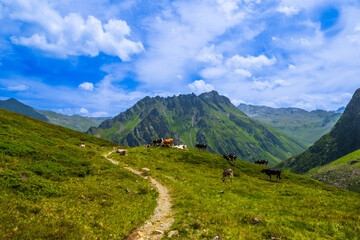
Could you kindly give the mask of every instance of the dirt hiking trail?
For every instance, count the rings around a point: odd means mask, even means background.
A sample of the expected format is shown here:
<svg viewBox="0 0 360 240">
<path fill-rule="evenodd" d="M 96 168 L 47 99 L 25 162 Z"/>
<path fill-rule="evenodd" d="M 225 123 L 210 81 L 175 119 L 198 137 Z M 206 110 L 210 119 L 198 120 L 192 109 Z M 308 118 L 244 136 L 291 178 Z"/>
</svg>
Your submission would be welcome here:
<svg viewBox="0 0 360 240">
<path fill-rule="evenodd" d="M 149 179 L 151 183 L 157 190 L 159 194 L 157 201 L 157 207 L 156 207 L 153 215 L 141 226 L 132 231 L 125 239 L 130 240 L 158 240 L 162 238 L 164 234 L 164 232 L 169 230 L 174 221 L 173 213 L 171 209 L 172 203 L 172 199 L 169 193 L 169 191 L 164 185 L 160 184 L 157 180 L 150 176 L 143 176 L 148 174 L 146 171 L 142 172 L 128 167 L 123 167 L 126 169 L 146 179 Z M 115 161 L 107 156 L 115 151 L 112 151 L 104 156 L 105 158 L 114 164 L 119 165 L 118 161 Z"/>
</svg>

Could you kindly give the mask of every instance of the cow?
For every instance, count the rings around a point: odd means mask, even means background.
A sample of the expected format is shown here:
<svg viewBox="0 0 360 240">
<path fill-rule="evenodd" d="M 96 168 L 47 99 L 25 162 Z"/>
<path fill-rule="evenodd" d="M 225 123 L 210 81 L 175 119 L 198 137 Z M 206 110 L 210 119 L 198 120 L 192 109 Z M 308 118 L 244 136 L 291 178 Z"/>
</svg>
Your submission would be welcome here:
<svg viewBox="0 0 360 240">
<path fill-rule="evenodd" d="M 198 148 L 198 150 L 202 149 L 206 150 L 207 148 L 207 144 L 198 144 L 200 143 L 196 144 L 196 148 Z"/>
<path fill-rule="evenodd" d="M 268 165 L 268 161 L 264 160 L 257 160 L 256 159 L 255 164 L 266 165 L 267 166 Z"/>
<path fill-rule="evenodd" d="M 223 175 L 223 179 L 222 177 L 223 182 L 226 182 L 226 177 L 229 177 L 231 182 L 232 182 L 233 174 L 233 173 L 232 169 L 226 169 L 225 171 L 224 169 Z"/>
<path fill-rule="evenodd" d="M 127 156 L 127 151 L 129 150 L 122 149 L 118 149 L 115 151 L 121 155 Z"/>
<path fill-rule="evenodd" d="M 234 154 L 227 154 L 229 155 L 224 154 L 223 157 L 227 160 L 234 164 L 236 163 L 237 156 Z"/>
<path fill-rule="evenodd" d="M 81 143 L 80 146 L 80 147 L 84 147 L 85 149 L 85 143 Z"/>
<path fill-rule="evenodd" d="M 173 147 L 173 149 L 177 149 L 186 150 L 187 148 L 187 146 L 185 145 L 177 145 Z"/>
<path fill-rule="evenodd" d="M 270 175 L 270 179 L 271 179 L 271 175 L 276 175 L 277 179 L 278 181 L 278 179 L 281 180 L 281 169 L 277 169 L 271 168 L 273 169 L 264 169 L 260 172 L 267 174 L 269 177 Z"/>
<path fill-rule="evenodd" d="M 148 145 L 145 145 L 145 148 L 150 148 L 150 144 L 146 144 Z"/>
<path fill-rule="evenodd" d="M 167 147 L 173 146 L 174 144 L 173 139 L 165 139 L 164 141 L 163 139 L 162 146 Z"/>
<path fill-rule="evenodd" d="M 156 139 L 152 141 L 153 146 L 161 146 L 163 142 L 163 138 L 158 138 L 160 139 Z"/>
</svg>

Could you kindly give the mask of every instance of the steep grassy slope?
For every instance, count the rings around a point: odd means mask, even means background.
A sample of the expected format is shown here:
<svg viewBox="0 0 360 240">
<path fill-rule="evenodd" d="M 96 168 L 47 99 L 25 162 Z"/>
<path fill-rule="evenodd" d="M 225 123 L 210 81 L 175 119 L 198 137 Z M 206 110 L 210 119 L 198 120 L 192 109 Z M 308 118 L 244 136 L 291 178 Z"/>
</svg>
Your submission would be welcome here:
<svg viewBox="0 0 360 240">
<path fill-rule="evenodd" d="M 309 171 L 306 175 L 310 177 L 325 183 L 328 184 L 360 193 L 360 150 L 351 153 L 341 158 L 323 166 L 315 168 Z"/>
<path fill-rule="evenodd" d="M 350 153 L 360 149 L 360 88 L 354 94 L 351 100 L 347 106 L 343 114 L 334 127 L 331 132 L 325 135 L 306 151 L 279 164 L 279 166 L 290 170 L 297 173 L 304 173 L 315 167 L 322 166 L 340 158 Z"/>
<path fill-rule="evenodd" d="M 235 153 L 243 159 L 250 161 L 256 160 L 260 158 L 268 160 L 272 165 L 292 155 L 300 152 L 306 149 L 306 144 L 291 137 L 286 136 L 271 128 L 259 122 L 248 117 L 233 105 L 227 97 L 220 96 L 217 92 L 213 91 L 196 96 L 195 94 L 177 96 L 165 98 L 157 97 L 153 98 L 147 97 L 136 103 L 133 107 L 122 113 L 112 119 L 104 121 L 98 128 L 90 128 L 87 133 L 110 140 L 114 142 L 129 146 L 137 146 L 150 143 L 154 139 L 159 137 L 166 138 L 173 138 L 176 144 L 185 144 L 194 148 L 196 143 L 207 143 L 211 152 L 220 154 L 229 153 Z"/>
<path fill-rule="evenodd" d="M 217 235 L 224 239 L 344 239 L 357 239 L 360 234 L 360 205 L 358 194 L 323 184 L 309 178 L 285 172 L 281 181 L 270 181 L 268 177 L 260 172 L 263 167 L 242 161 L 238 161 L 236 167 L 230 165 L 221 156 L 197 150 L 176 150 L 167 148 L 155 147 L 149 148 L 138 147 L 129 149 L 128 158 L 123 158 L 115 153 L 110 156 L 124 166 L 129 165 L 138 169 L 145 167 L 150 168 L 152 176 L 161 181 L 171 189 L 171 193 L 174 200 L 175 220 L 172 230 L 178 230 L 179 234 L 171 239 L 212 239 Z M 232 183 L 223 183 L 221 179 L 223 170 L 231 167 L 234 171 L 234 178 Z M 252 218 L 261 218 L 260 223 L 254 223 Z"/>
<path fill-rule="evenodd" d="M 33 118 L 47 122 L 49 122 L 49 119 L 31 107 L 22 103 L 17 100 L 13 98 L 10 98 L 10 99 L 2 101 L 0 99 L 0 108 L 3 109 L 15 112 L 26 115 Z"/>
<path fill-rule="evenodd" d="M 26 116 L 0 109 L 0 239 L 105 239 L 113 237 L 121 239 L 151 215 L 156 205 L 156 191 L 150 191 L 149 183 L 131 173 L 107 161 L 101 154 L 110 151 L 115 144 L 92 136 L 33 119 Z M 126 189 L 130 189 L 134 194 L 127 194 Z M 83 141 L 87 147 L 78 147 Z"/>
<path fill-rule="evenodd" d="M 83 132 L 87 131 L 89 128 L 93 126 L 98 127 L 101 123 L 110 118 L 102 117 L 85 117 L 77 115 L 73 115 L 71 116 L 57 113 L 52 111 L 42 110 L 36 110 L 48 118 L 50 123 L 52 123 L 56 125 L 68 128 L 78 131 Z"/>
<path fill-rule="evenodd" d="M 299 138 L 308 144 L 311 145 L 321 137 L 330 131 L 342 114 L 342 111 L 338 112 L 329 112 L 322 110 L 318 110 L 309 112 L 298 108 L 274 108 L 263 106 L 241 104 L 237 107 L 250 117 L 267 124 L 289 135 Z"/>
</svg>

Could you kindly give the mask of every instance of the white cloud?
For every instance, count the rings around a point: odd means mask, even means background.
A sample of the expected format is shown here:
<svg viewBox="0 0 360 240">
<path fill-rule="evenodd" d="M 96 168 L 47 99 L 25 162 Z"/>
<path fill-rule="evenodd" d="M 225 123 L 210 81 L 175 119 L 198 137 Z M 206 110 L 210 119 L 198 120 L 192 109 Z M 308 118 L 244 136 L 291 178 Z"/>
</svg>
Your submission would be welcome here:
<svg viewBox="0 0 360 240">
<path fill-rule="evenodd" d="M 214 90 L 214 86 L 210 84 L 205 83 L 205 81 L 201 80 L 197 80 L 190 84 L 188 84 L 188 86 L 193 93 L 199 94 L 204 92 L 208 92 Z"/>
<path fill-rule="evenodd" d="M 291 64 L 289 64 L 288 67 L 288 69 L 292 70 L 296 69 L 296 66 Z"/>
<path fill-rule="evenodd" d="M 357 25 L 354 30 L 356 32 L 360 32 L 360 25 Z"/>
<path fill-rule="evenodd" d="M 29 88 L 29 86 L 22 84 L 18 85 L 8 86 L 7 89 L 9 91 L 19 91 L 19 92 L 23 91 L 27 91 Z"/>
<path fill-rule="evenodd" d="M 226 65 L 229 67 L 239 68 L 248 69 L 258 69 L 264 66 L 270 66 L 276 63 L 277 60 L 274 56 L 270 59 L 268 58 L 264 55 L 259 55 L 258 57 L 250 56 L 244 57 L 237 55 L 236 55 L 226 61 Z"/>
<path fill-rule="evenodd" d="M 77 87 L 79 87 L 81 89 L 89 91 L 93 91 L 94 87 L 93 83 L 87 82 L 85 82 L 81 84 Z"/>
<path fill-rule="evenodd" d="M 291 16 L 296 14 L 299 13 L 299 10 L 294 8 L 293 6 L 288 7 L 286 6 L 279 6 L 277 9 L 277 11 L 283 13 L 288 16 Z"/>
<path fill-rule="evenodd" d="M 109 113 L 105 112 L 95 112 L 90 115 L 93 117 L 108 117 L 109 115 Z"/>
<path fill-rule="evenodd" d="M 242 69 L 235 69 L 234 72 L 235 74 L 246 78 L 250 78 L 252 75 L 249 71 Z"/>
<path fill-rule="evenodd" d="M 11 40 L 14 44 L 23 45 L 28 47 L 37 48 L 63 58 L 69 55 L 79 55 L 96 56 L 101 52 L 112 56 L 116 56 L 125 61 L 130 60 L 130 55 L 142 52 L 144 49 L 141 42 L 132 41 L 127 38 L 130 34 L 130 28 L 125 21 L 116 19 L 110 19 L 107 23 L 103 23 L 94 16 L 89 16 L 85 19 L 77 13 L 71 13 L 63 17 L 44 0 L 35 0 L 30 2 L 18 0 L 6 2 L 12 19 L 30 23 L 40 26 L 43 31 L 35 33 L 31 37 L 17 36 L 12 36 Z"/>
<path fill-rule="evenodd" d="M 214 50 L 214 45 L 209 46 L 211 47 L 206 47 L 202 49 L 198 56 L 196 56 L 196 59 L 201 62 L 213 64 L 211 65 L 217 65 L 221 64 L 223 58 L 222 54 L 215 53 Z"/>
<path fill-rule="evenodd" d="M 82 107 L 81 109 L 80 107 L 79 114 L 84 115 L 88 115 L 89 113 L 89 112 L 86 108 Z"/>
</svg>

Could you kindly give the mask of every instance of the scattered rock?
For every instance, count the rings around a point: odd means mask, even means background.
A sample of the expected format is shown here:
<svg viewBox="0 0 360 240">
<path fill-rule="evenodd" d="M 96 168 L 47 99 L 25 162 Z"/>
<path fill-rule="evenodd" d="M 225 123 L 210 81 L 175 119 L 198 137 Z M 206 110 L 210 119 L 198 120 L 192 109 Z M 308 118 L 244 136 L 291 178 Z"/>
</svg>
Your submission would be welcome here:
<svg viewBox="0 0 360 240">
<path fill-rule="evenodd" d="M 144 235 L 145 234 L 140 231 L 139 230 L 137 234 L 139 235 L 137 236 L 143 237 Z"/>
<path fill-rule="evenodd" d="M 251 220 L 253 224 L 257 224 L 261 222 L 261 219 L 254 217 L 256 218 L 252 218 Z"/>
<path fill-rule="evenodd" d="M 142 168 L 143 171 L 150 172 L 150 169 L 146 168 Z"/>
<path fill-rule="evenodd" d="M 132 194 L 131 189 L 126 189 L 126 194 Z"/>
<path fill-rule="evenodd" d="M 281 238 L 280 237 L 276 237 L 272 236 L 271 239 L 274 240 L 281 240 Z"/>
<path fill-rule="evenodd" d="M 225 192 L 223 191 L 218 192 L 221 194 L 222 194 Z"/>
<path fill-rule="evenodd" d="M 173 230 L 168 233 L 168 238 L 170 238 L 176 235 L 178 235 L 179 231 L 178 233 L 178 230 Z"/>
<path fill-rule="evenodd" d="M 212 239 L 215 240 L 223 240 L 218 236 L 216 236 Z"/>
<path fill-rule="evenodd" d="M 138 180 L 135 180 L 136 183 L 138 183 Z"/>
<path fill-rule="evenodd" d="M 163 231 L 159 230 L 155 230 L 154 233 L 158 235 L 160 235 L 164 233 Z"/>
<path fill-rule="evenodd" d="M 150 191 L 153 191 L 155 189 L 151 188 L 150 187 Z"/>
<path fill-rule="evenodd" d="M 20 177 L 23 179 L 27 179 L 28 177 L 28 175 L 23 173 L 19 175 L 21 176 Z"/>
</svg>

